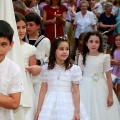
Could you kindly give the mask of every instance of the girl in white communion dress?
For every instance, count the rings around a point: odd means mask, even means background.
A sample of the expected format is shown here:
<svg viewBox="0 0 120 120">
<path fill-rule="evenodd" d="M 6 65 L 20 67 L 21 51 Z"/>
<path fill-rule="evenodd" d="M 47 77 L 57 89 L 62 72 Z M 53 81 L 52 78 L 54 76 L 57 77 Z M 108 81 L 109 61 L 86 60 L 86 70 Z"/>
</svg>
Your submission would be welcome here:
<svg viewBox="0 0 120 120">
<path fill-rule="evenodd" d="M 52 44 L 50 52 L 49 60 L 48 64 L 45 64 L 42 68 L 42 70 L 40 74 L 40 79 L 42 82 L 41 90 L 40 90 L 38 106 L 36 115 L 35 120 L 89 120 L 88 116 L 84 108 L 84 106 L 81 102 L 80 100 L 79 85 L 82 75 L 82 73 L 79 66 L 71 64 L 70 61 L 70 46 L 67 40 L 63 37 L 57 37 Z"/>
<path fill-rule="evenodd" d="M 98 32 L 89 32 L 85 35 L 83 43 L 83 48 L 82 55 L 79 56 L 79 58 L 78 65 L 81 66 L 83 72 L 83 76 L 80 88 L 81 98 L 82 101 L 89 116 L 90 120 L 120 120 L 120 116 L 119 105 L 117 98 L 113 90 L 112 85 L 112 81 L 110 69 L 110 55 L 108 54 L 104 54 L 102 48 L 103 48 L 102 43 L 102 37 L 100 33 Z"/>
</svg>

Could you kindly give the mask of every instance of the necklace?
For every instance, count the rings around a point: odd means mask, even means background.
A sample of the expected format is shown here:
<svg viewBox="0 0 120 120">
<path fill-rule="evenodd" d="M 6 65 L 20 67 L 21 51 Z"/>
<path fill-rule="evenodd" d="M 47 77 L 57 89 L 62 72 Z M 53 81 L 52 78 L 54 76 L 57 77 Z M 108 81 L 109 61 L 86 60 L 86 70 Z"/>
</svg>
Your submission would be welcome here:
<svg viewBox="0 0 120 120">
<path fill-rule="evenodd" d="M 62 66 L 57 65 L 57 66 L 55 70 L 57 76 L 57 80 L 60 80 L 61 79 L 61 75 L 64 71 L 64 67 Z"/>
<path fill-rule="evenodd" d="M 60 80 L 60 76 L 59 77 L 58 75 L 57 80 Z"/>
<path fill-rule="evenodd" d="M 57 80 L 60 80 L 61 76 L 62 71 L 63 72 L 62 68 L 57 68 L 59 69 L 57 75 Z"/>
</svg>

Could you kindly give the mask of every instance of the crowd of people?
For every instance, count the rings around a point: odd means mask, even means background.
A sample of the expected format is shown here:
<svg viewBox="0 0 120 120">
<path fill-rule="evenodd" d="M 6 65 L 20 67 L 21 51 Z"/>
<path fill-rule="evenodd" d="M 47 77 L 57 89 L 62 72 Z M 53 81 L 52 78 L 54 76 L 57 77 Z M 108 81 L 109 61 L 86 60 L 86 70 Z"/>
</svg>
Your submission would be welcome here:
<svg viewBox="0 0 120 120">
<path fill-rule="evenodd" d="M 17 31 L 19 39 L 21 55 L 24 65 L 25 70 L 21 72 L 19 66 L 6 57 L 7 52 L 12 49 L 14 30 L 10 24 L 4 20 L 0 20 L 0 75 L 1 73 L 0 82 L 0 120 L 72 120 L 120 120 L 120 1 L 118 0 L 52 0 L 12 0 Z M 28 82 L 24 82 L 22 74 L 24 71 L 27 81 Z M 23 97 L 24 90 L 28 97 Z"/>
</svg>

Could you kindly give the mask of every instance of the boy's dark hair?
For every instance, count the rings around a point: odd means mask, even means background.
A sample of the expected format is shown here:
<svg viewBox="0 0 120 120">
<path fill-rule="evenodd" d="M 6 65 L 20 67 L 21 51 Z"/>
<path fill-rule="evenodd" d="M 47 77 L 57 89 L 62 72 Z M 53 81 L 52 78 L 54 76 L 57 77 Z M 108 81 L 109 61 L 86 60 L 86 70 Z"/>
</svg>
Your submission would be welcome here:
<svg viewBox="0 0 120 120">
<path fill-rule="evenodd" d="M 117 48 L 116 43 L 115 45 L 115 41 L 116 37 L 120 36 L 120 33 L 117 33 L 114 38 L 114 43 L 111 51 L 110 54 L 113 58 L 114 54 L 114 52 Z"/>
<path fill-rule="evenodd" d="M 55 53 L 58 47 L 61 42 L 67 42 L 69 45 L 69 55 L 67 59 L 65 61 L 64 65 L 65 69 L 68 69 L 72 67 L 72 63 L 70 61 L 70 45 L 68 41 L 67 41 L 65 37 L 59 37 L 55 38 L 55 39 L 52 44 L 51 47 L 50 52 L 48 65 L 48 69 L 53 69 L 55 65 L 56 59 Z"/>
<path fill-rule="evenodd" d="M 84 37 L 82 48 L 83 62 L 83 63 L 85 66 L 86 56 L 88 54 L 89 50 L 86 44 L 91 36 L 95 36 L 99 37 L 100 42 L 100 46 L 99 46 L 98 50 L 101 54 L 103 51 L 103 44 L 102 40 L 103 42 L 102 38 L 102 34 L 100 32 L 94 31 L 92 32 L 87 32 L 87 33 Z"/>
<path fill-rule="evenodd" d="M 3 20 L 0 20 L 0 38 L 3 37 L 7 38 L 9 41 L 11 43 L 13 39 L 14 32 L 12 28 L 9 23 Z"/>
<path fill-rule="evenodd" d="M 27 22 L 35 22 L 36 25 L 40 25 L 41 29 L 44 30 L 45 28 L 40 17 L 37 13 L 30 13 L 25 16 Z"/>
<path fill-rule="evenodd" d="M 35 13 L 30 13 L 25 16 L 27 22 L 29 22 L 34 21 L 36 24 L 37 25 L 41 24 L 41 20 L 39 15 Z"/>
</svg>

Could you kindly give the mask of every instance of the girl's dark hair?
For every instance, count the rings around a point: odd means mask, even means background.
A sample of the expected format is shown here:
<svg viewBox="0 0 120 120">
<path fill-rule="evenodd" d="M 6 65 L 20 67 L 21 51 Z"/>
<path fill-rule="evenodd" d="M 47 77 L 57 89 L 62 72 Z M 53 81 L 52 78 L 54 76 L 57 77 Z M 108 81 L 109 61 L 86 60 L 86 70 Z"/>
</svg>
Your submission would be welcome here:
<svg viewBox="0 0 120 120">
<path fill-rule="evenodd" d="M 116 37 L 120 36 L 120 33 L 117 33 L 114 38 L 114 43 L 112 49 L 110 53 L 113 58 L 114 52 L 117 48 L 116 43 L 115 45 L 115 41 Z"/>
<path fill-rule="evenodd" d="M 25 22 L 26 24 L 26 19 L 25 18 L 21 13 L 15 12 L 15 17 L 16 23 L 20 21 L 21 20 Z"/>
<path fill-rule="evenodd" d="M 26 19 L 25 18 L 21 13 L 15 12 L 15 17 L 16 23 L 22 20 L 23 21 L 24 21 L 26 25 Z M 21 40 L 25 41 L 25 37 Z"/>
<path fill-rule="evenodd" d="M 60 43 L 65 42 L 67 42 L 69 45 L 69 55 L 67 59 L 65 60 L 64 65 L 65 69 L 67 69 L 71 68 L 73 64 L 70 62 L 70 45 L 68 41 L 67 41 L 65 37 L 59 37 L 55 38 L 55 39 L 52 44 L 51 46 L 49 58 L 48 66 L 48 70 L 51 69 L 53 69 L 55 65 L 56 59 L 55 53 Z"/>
<path fill-rule="evenodd" d="M 49 3 L 51 7 L 53 4 L 53 0 L 50 0 L 50 3 Z M 58 1 L 58 6 L 61 6 L 61 0 Z"/>
<path fill-rule="evenodd" d="M 93 32 L 88 32 L 84 37 L 84 39 L 82 47 L 83 63 L 85 66 L 86 58 L 87 53 L 88 55 L 89 50 L 86 44 L 91 36 L 95 36 L 99 37 L 100 43 L 100 45 L 98 49 L 99 52 L 103 52 L 103 47 L 102 36 L 100 32 L 95 31 Z"/>
<path fill-rule="evenodd" d="M 88 33 L 86 32 L 82 33 L 79 35 L 79 39 L 78 42 L 79 40 L 78 45 L 78 49 L 81 54 L 82 48 L 82 43 L 83 45 L 84 36 Z"/>
</svg>

